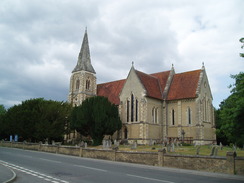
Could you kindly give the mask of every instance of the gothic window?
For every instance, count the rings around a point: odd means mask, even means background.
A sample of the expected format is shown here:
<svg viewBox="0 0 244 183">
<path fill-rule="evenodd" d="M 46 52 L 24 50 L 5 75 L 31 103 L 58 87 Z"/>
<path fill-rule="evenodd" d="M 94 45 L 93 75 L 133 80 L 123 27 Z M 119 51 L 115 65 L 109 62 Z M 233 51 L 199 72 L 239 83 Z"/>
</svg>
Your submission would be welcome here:
<svg viewBox="0 0 244 183">
<path fill-rule="evenodd" d="M 175 125 L 175 111 L 176 110 L 172 109 L 172 125 Z"/>
<path fill-rule="evenodd" d="M 136 98 L 136 113 L 135 116 L 136 114 L 135 118 L 137 118 L 134 120 L 138 121 L 138 100 Z"/>
<path fill-rule="evenodd" d="M 153 107 L 152 112 L 152 123 L 153 123 L 157 124 L 158 122 L 158 108 Z"/>
<path fill-rule="evenodd" d="M 135 95 L 131 94 L 131 122 L 135 121 L 134 120 L 134 96 Z"/>
<path fill-rule="evenodd" d="M 156 108 L 155 111 L 155 123 L 158 123 L 158 108 Z"/>
<path fill-rule="evenodd" d="M 127 122 L 129 122 L 129 118 L 130 106 L 130 102 L 131 101 L 127 100 Z"/>
<path fill-rule="evenodd" d="M 192 124 L 191 110 L 189 106 L 187 110 L 187 116 L 189 126 L 191 124 Z"/>
<path fill-rule="evenodd" d="M 78 90 L 80 85 L 80 80 L 78 80 L 80 79 L 76 80 L 76 90 Z"/>
<path fill-rule="evenodd" d="M 89 90 L 90 88 L 90 82 L 89 77 L 86 81 L 86 90 Z"/>
</svg>

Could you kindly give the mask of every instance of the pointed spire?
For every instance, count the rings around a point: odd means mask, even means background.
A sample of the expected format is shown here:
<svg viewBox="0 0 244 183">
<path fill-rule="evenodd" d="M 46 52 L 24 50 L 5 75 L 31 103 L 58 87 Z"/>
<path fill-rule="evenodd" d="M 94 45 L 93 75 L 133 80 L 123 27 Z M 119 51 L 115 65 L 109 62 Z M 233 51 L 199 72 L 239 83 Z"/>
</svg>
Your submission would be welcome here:
<svg viewBox="0 0 244 183">
<path fill-rule="evenodd" d="M 77 64 L 73 71 L 71 72 L 75 72 L 83 70 L 86 71 L 93 73 L 96 73 L 91 63 L 89 47 L 87 31 L 87 28 L 86 28 L 82 44 L 78 58 Z"/>
</svg>

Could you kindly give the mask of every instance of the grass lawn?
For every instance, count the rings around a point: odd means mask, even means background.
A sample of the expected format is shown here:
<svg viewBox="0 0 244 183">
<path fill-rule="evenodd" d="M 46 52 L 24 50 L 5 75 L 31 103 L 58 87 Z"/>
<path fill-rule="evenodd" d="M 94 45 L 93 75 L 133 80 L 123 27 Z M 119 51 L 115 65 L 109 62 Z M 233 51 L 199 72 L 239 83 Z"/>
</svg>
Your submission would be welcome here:
<svg viewBox="0 0 244 183">
<path fill-rule="evenodd" d="M 120 145 L 119 148 L 120 151 L 131 151 L 138 152 L 142 151 L 147 152 L 158 152 L 159 149 L 162 149 L 162 145 L 155 145 L 151 146 L 145 145 L 139 145 L 138 144 L 137 149 L 131 149 L 131 145 Z M 189 155 L 196 155 L 196 151 L 197 147 L 191 146 L 183 146 L 179 147 L 175 147 L 175 152 L 169 152 L 170 154 Z M 209 156 L 211 153 L 211 147 L 207 145 L 204 145 L 200 147 L 200 150 L 199 155 Z M 229 147 L 223 147 L 223 149 L 218 148 L 218 152 L 217 156 L 226 156 L 226 153 L 229 152 L 233 151 L 233 149 Z M 236 152 L 238 157 L 244 157 L 244 150 L 237 148 Z M 165 146 L 164 148 L 166 148 Z"/>
</svg>

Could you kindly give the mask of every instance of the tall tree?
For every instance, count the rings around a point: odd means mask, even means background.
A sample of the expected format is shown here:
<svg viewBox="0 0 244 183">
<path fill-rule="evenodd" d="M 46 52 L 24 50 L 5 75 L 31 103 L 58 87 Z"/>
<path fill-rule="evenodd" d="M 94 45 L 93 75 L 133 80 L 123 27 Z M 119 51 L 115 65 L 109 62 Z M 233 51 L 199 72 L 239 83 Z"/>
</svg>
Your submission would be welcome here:
<svg viewBox="0 0 244 183">
<path fill-rule="evenodd" d="M 0 139 L 4 139 L 7 138 L 6 129 L 5 122 L 4 124 L 4 119 L 6 112 L 6 110 L 4 106 L 2 105 L 0 105 Z"/>
<path fill-rule="evenodd" d="M 95 145 L 100 145 L 105 135 L 113 135 L 116 131 L 121 129 L 122 125 L 119 115 L 117 106 L 109 102 L 107 98 L 99 96 L 95 96 L 97 97 L 93 97 L 89 98 L 82 102 L 82 105 L 74 108 L 72 112 L 71 119 L 71 126 L 78 131 L 81 135 L 85 136 L 89 136 L 92 137 L 94 146 Z"/>
<path fill-rule="evenodd" d="M 6 134 L 11 135 L 18 134 L 21 140 L 36 141 L 42 141 L 48 139 L 49 141 L 54 140 L 62 140 L 64 134 L 66 129 L 65 126 L 69 118 L 71 110 L 71 106 L 69 104 L 61 102 L 53 101 L 50 100 L 48 101 L 41 98 L 33 99 L 27 100 L 22 102 L 22 104 L 16 105 L 10 108 L 7 112 L 4 119 L 4 123 L 6 127 Z"/>
<path fill-rule="evenodd" d="M 219 115 L 219 127 L 217 130 L 217 136 L 220 136 L 226 138 L 229 143 L 234 143 L 238 145 L 239 146 L 243 146 L 244 140 L 244 73 L 242 72 L 234 76 L 233 74 L 231 77 L 236 80 L 234 84 L 230 86 L 231 90 L 231 95 L 225 100 L 220 104 Z"/>
</svg>

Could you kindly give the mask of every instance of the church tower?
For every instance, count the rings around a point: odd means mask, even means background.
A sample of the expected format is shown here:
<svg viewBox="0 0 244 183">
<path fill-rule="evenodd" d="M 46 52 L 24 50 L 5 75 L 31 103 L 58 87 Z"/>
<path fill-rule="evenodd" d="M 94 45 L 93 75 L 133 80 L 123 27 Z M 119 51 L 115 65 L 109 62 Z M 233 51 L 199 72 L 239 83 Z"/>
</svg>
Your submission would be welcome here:
<svg viewBox="0 0 244 183">
<path fill-rule="evenodd" d="M 68 100 L 72 105 L 73 106 L 77 106 L 81 105 L 83 101 L 87 98 L 94 96 L 96 96 L 97 92 L 96 77 L 96 73 L 91 63 L 90 53 L 88 39 L 87 31 L 86 29 L 84 36 L 82 44 L 78 58 L 77 64 L 72 72 L 72 74 L 70 80 L 70 88 L 69 93 Z"/>
</svg>

